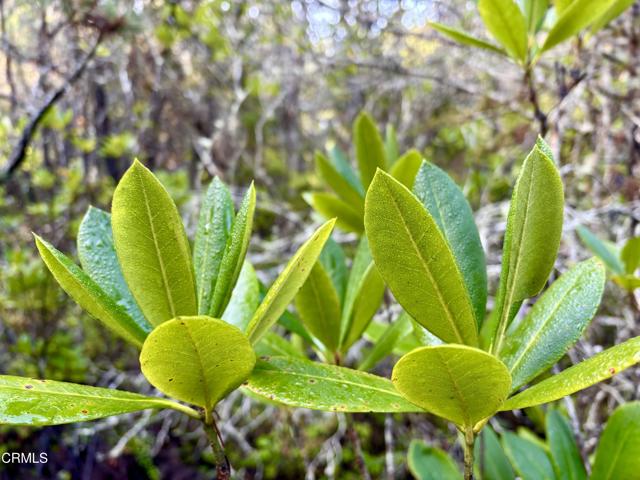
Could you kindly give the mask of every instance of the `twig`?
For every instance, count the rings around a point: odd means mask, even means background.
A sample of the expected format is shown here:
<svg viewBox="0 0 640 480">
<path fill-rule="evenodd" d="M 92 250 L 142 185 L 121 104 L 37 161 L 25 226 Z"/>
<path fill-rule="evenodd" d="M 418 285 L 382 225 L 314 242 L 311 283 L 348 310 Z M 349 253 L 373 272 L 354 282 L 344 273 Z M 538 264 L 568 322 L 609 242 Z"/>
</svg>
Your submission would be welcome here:
<svg viewBox="0 0 640 480">
<path fill-rule="evenodd" d="M 102 31 L 100 32 L 93 47 L 68 78 L 64 81 L 62 85 L 51 94 L 47 100 L 34 114 L 24 129 L 18 142 L 11 154 L 8 163 L 0 175 L 0 182 L 7 180 L 19 167 L 25 158 L 28 147 L 39 125 L 42 121 L 47 113 L 64 95 L 70 87 L 74 83 L 78 80 L 94 56 L 103 37 Z"/>
</svg>

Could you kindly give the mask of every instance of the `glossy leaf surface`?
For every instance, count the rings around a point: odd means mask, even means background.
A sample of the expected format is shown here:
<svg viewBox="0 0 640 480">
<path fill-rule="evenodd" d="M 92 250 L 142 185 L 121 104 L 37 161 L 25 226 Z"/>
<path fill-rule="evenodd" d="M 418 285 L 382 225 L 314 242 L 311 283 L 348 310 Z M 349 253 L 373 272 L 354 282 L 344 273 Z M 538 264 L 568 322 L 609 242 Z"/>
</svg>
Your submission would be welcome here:
<svg viewBox="0 0 640 480">
<path fill-rule="evenodd" d="M 197 290 L 198 314 L 208 314 L 211 308 L 211 301 L 218 277 L 234 217 L 234 209 L 232 199 L 228 187 L 216 176 L 208 187 L 201 205 L 199 219 L 194 243 L 193 260 Z"/>
<path fill-rule="evenodd" d="M 354 412 L 415 412 L 421 410 L 403 398 L 395 389 L 388 379 L 346 368 L 322 364 L 306 360 L 282 357 L 268 357 L 259 360 L 246 385 L 249 390 L 262 397 L 289 406 L 327 411 Z"/>
<path fill-rule="evenodd" d="M 509 369 L 512 377 L 512 389 L 517 389 L 554 365 L 580 337 L 595 314 L 600 303 L 606 277 L 604 267 L 598 260 L 592 259 L 580 263 L 564 274 L 540 297 L 522 321 L 509 334 L 501 352 L 501 357 Z"/>
<path fill-rule="evenodd" d="M 414 350 L 400 359 L 393 369 L 392 380 L 398 391 L 407 399 L 425 410 L 447 419 L 460 426 L 473 427 L 476 423 L 493 414 L 500 408 L 510 389 L 510 378 L 507 368 L 495 357 L 479 349 L 461 345 L 442 345 L 433 347 L 424 347 Z"/>
<path fill-rule="evenodd" d="M 481 324 L 484 317 L 487 295 L 487 281 L 485 257 L 477 228 L 474 221 L 473 213 L 463 193 L 451 178 L 442 170 L 430 163 L 424 161 L 415 179 L 413 190 L 416 196 L 431 215 L 444 235 L 454 256 L 472 302 L 477 323 Z"/>
<path fill-rule="evenodd" d="M 109 296 L 84 272 L 70 259 L 50 244 L 39 237 L 35 236 L 36 245 L 43 260 L 56 280 L 65 291 L 70 296 L 85 310 L 92 316 L 104 323 L 107 327 L 128 341 L 140 347 L 148 334 L 132 317 L 127 314 L 126 310 Z"/>
<path fill-rule="evenodd" d="M 600 353 L 540 382 L 507 400 L 501 408 L 502 411 L 524 408 L 553 401 L 581 390 L 607 379 L 633 365 L 640 362 L 640 337 L 635 337 Z"/>
<path fill-rule="evenodd" d="M 366 232 L 376 267 L 398 301 L 413 318 L 443 340 L 450 342 L 477 345 L 477 328 L 472 305 L 454 256 L 436 222 L 419 201 L 408 189 L 384 172 L 379 170 L 367 194 L 365 205 L 365 222 Z"/>
<path fill-rule="evenodd" d="M 111 228 L 111 219 L 108 213 L 94 207 L 89 208 L 83 219 L 79 229 L 77 241 L 78 255 L 84 272 L 116 303 L 124 308 L 129 316 L 147 333 L 151 331 L 152 327 L 146 319 L 138 306 L 125 281 L 116 255 Z"/>
<path fill-rule="evenodd" d="M 228 304 L 222 317 L 226 322 L 239 328 L 240 330 L 245 331 L 250 321 L 258 307 L 260 302 L 260 285 L 255 271 L 253 267 L 249 262 L 245 260 L 244 265 L 241 271 L 233 291 L 229 304 Z"/>
<path fill-rule="evenodd" d="M 185 411 L 185 407 L 165 399 L 149 397 L 115 389 L 101 388 L 71 383 L 1 375 L 0 380 L 0 423 L 7 425 L 28 425 L 35 426 L 54 425 L 85 421 L 148 409 L 173 408 Z"/>
<path fill-rule="evenodd" d="M 239 329 L 221 320 L 203 316 L 175 318 L 155 328 L 144 343 L 140 357 L 141 370 L 150 383 L 164 393 L 179 400 L 209 409 L 213 407 L 216 403 L 246 380 L 253 368 L 256 360 L 252 347 L 247 338 Z"/>
<path fill-rule="evenodd" d="M 151 325 L 156 325 L 180 315 L 193 315 L 197 313 L 195 282 L 190 248 L 178 210 L 166 190 L 149 170 L 136 160 L 123 176 L 114 193 L 112 209 L 112 227 L 115 246 L 122 272 L 133 295 Z"/>
<path fill-rule="evenodd" d="M 254 345 L 277 321 L 305 282 L 332 231 L 335 220 L 329 220 L 315 231 L 312 235 L 299 249 L 289 261 L 285 268 L 276 279 L 255 313 L 247 328 L 247 334 Z"/>
<path fill-rule="evenodd" d="M 255 187 L 252 183 L 243 200 L 233 222 L 215 286 L 208 315 L 218 319 L 221 316 L 230 300 L 231 294 L 239 276 L 243 266 L 251 235 L 256 202 L 256 196 Z"/>
</svg>

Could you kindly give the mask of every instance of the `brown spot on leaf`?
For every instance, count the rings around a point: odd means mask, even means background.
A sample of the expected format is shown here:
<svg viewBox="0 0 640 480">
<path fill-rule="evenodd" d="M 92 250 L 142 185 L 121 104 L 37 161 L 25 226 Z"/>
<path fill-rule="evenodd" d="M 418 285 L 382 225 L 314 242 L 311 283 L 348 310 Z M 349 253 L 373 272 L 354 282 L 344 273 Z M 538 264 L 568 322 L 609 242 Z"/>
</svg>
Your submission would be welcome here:
<svg viewBox="0 0 640 480">
<path fill-rule="evenodd" d="M 171 382 L 175 379 L 172 378 L 169 378 L 168 381 Z"/>
<path fill-rule="evenodd" d="M 611 367 L 610 366 L 609 371 L 612 375 L 616 373 L 616 372 L 615 368 Z"/>
<path fill-rule="evenodd" d="M 318 380 L 312 378 L 307 381 L 311 384 L 315 384 L 317 381 Z"/>
<path fill-rule="evenodd" d="M 33 387 L 34 386 L 30 384 L 26 384 L 28 385 L 25 385 L 25 389 L 32 389 Z"/>
<path fill-rule="evenodd" d="M 84 409 L 80 411 L 82 412 L 80 413 L 84 414 L 88 414 L 88 410 Z"/>
</svg>

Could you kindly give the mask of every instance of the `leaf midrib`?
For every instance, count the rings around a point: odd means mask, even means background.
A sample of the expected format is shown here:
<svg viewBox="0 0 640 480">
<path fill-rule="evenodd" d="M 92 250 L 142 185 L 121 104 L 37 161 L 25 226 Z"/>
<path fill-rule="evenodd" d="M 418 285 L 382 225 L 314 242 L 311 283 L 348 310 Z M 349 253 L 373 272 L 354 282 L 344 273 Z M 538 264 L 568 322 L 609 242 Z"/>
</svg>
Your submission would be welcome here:
<svg viewBox="0 0 640 480">
<path fill-rule="evenodd" d="M 155 249 L 156 256 L 159 264 L 167 300 L 168 300 L 172 318 L 176 316 L 176 311 L 171 292 L 169 288 L 167 276 L 164 263 L 158 243 L 152 215 L 150 209 L 146 189 L 140 173 L 136 173 L 136 177 L 138 180 L 142 194 L 143 194 L 145 207 L 147 214 Z"/>
<path fill-rule="evenodd" d="M 134 398 L 116 397 L 96 395 L 91 395 L 58 391 L 46 391 L 35 389 L 26 391 L 24 386 L 4 386 L 0 386 L 0 393 L 8 390 L 20 392 L 28 392 L 31 394 L 37 394 L 46 396 L 55 395 L 70 397 L 75 397 L 89 399 L 109 400 L 146 403 L 157 403 L 161 405 L 165 404 L 165 400 L 147 397 L 139 398 Z M 132 392 L 125 392 L 118 390 L 116 391 L 132 395 L 138 395 Z M 38 382 L 38 380 L 34 378 L 34 382 Z M 100 388 L 98 387 L 88 387 L 91 388 Z"/>
<path fill-rule="evenodd" d="M 446 317 L 452 327 L 457 339 L 464 344 L 464 340 L 459 331 L 447 304 L 444 299 L 437 283 L 434 278 L 428 265 L 416 243 L 410 230 L 407 224 L 391 189 L 385 184 L 390 197 L 405 230 L 413 246 L 416 253 L 417 253 L 422 265 L 426 272 L 431 283 L 435 290 L 441 305 L 446 313 Z"/>
<path fill-rule="evenodd" d="M 203 390 L 205 403 L 205 408 L 208 410 L 212 409 L 209 387 L 207 379 L 206 372 L 202 356 L 194 339 L 191 331 L 189 326 L 187 322 L 185 322 L 185 327 L 188 337 L 191 342 L 197 358 L 200 370 L 200 374 L 202 381 Z"/>
<path fill-rule="evenodd" d="M 468 427 L 471 424 L 469 416 L 468 405 L 454 375 L 453 375 L 448 363 L 440 351 L 434 350 L 438 356 L 449 378 L 454 389 L 455 394 L 458 398 L 459 403 L 462 408 L 464 419 Z"/>
</svg>

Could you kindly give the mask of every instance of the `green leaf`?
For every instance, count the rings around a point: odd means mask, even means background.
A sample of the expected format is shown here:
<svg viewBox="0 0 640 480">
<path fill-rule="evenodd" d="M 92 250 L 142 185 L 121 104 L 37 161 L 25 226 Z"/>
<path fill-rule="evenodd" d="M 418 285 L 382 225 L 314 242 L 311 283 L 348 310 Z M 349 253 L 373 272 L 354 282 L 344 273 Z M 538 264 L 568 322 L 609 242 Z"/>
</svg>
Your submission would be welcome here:
<svg viewBox="0 0 640 480">
<path fill-rule="evenodd" d="M 399 156 L 399 149 L 395 127 L 391 124 L 387 124 L 385 131 L 385 138 L 384 142 L 385 152 L 385 156 L 389 167 L 393 166 L 397 160 Z"/>
<path fill-rule="evenodd" d="M 259 339 L 265 334 L 284 312 L 306 280 L 330 235 L 335 223 L 335 219 L 328 221 L 316 230 L 312 236 L 304 243 L 290 260 L 287 265 L 270 288 L 248 326 L 247 332 L 252 344 L 256 344 Z"/>
<path fill-rule="evenodd" d="M 624 266 L 625 273 L 629 274 L 633 274 L 640 266 L 640 237 L 635 237 L 627 240 L 621 251 L 620 258 Z"/>
<path fill-rule="evenodd" d="M 343 230 L 349 232 L 362 233 L 364 229 L 363 224 L 362 213 L 357 211 L 349 204 L 330 194 L 317 192 L 304 196 L 305 200 L 319 213 L 325 218 L 333 218 L 337 217 L 337 226 Z"/>
<path fill-rule="evenodd" d="M 611 279 L 618 285 L 622 288 L 630 292 L 640 287 L 640 278 L 633 275 L 612 275 Z"/>
<path fill-rule="evenodd" d="M 141 346 L 148 334 L 126 311 L 123 306 L 119 305 L 108 295 L 84 272 L 70 259 L 50 244 L 36 235 L 34 235 L 38 250 L 45 264 L 61 287 L 85 310 L 92 316 L 99 320 L 115 333 L 137 346 Z"/>
<path fill-rule="evenodd" d="M 356 210 L 363 211 L 364 205 L 364 195 L 354 188 L 348 180 L 344 178 L 325 156 L 319 152 L 316 152 L 315 157 L 317 173 L 333 190 L 343 201 L 352 206 Z"/>
<path fill-rule="evenodd" d="M 343 151 L 338 146 L 334 146 L 329 153 L 329 158 L 333 166 L 339 173 L 359 194 L 363 199 L 365 195 L 365 191 L 359 179 L 357 174 L 351 166 L 347 157 Z"/>
<path fill-rule="evenodd" d="M 197 289 L 198 314 L 208 314 L 211 309 L 211 302 L 230 232 L 234 216 L 233 202 L 228 187 L 216 176 L 208 187 L 201 207 L 194 245 L 193 260 Z"/>
<path fill-rule="evenodd" d="M 512 0 L 478 0 L 478 6 L 479 12 L 487 29 L 498 42 L 502 44 L 511 57 L 524 64 L 527 56 L 527 46 L 528 42 L 527 33 L 527 27 L 525 19 L 517 4 Z"/>
<path fill-rule="evenodd" d="M 498 328 L 498 338 L 494 346 L 496 352 L 503 339 L 504 333 L 517 312 L 520 302 L 539 293 L 544 286 L 553 267 L 559 246 L 562 230 L 564 197 L 563 188 L 559 173 L 551 158 L 545 154 L 546 144 L 540 138 L 523 165 L 513 193 L 508 216 L 503 250 L 502 267 L 495 311 L 485 327 L 487 333 L 483 332 L 483 338 L 493 338 L 493 333 Z"/>
<path fill-rule="evenodd" d="M 261 357 L 266 356 L 281 356 L 293 358 L 306 359 L 304 353 L 294 346 L 291 342 L 274 332 L 267 332 L 257 345 L 255 347 L 256 356 L 257 355 Z"/>
<path fill-rule="evenodd" d="M 585 227 L 583 226 L 578 226 L 576 230 L 581 240 L 589 250 L 604 262 L 605 264 L 613 273 L 620 274 L 624 274 L 624 266 L 621 260 L 620 260 L 618 252 L 601 240 Z"/>
<path fill-rule="evenodd" d="M 524 13 L 529 32 L 533 34 L 537 33 L 541 27 L 549 7 L 549 3 L 548 0 L 524 0 Z"/>
<path fill-rule="evenodd" d="M 256 360 L 252 347 L 246 336 L 237 328 L 221 320 L 205 316 L 176 317 L 155 328 L 144 343 L 140 356 L 141 370 L 150 383 L 164 393 L 179 400 L 200 406 L 209 411 L 223 398 L 247 379 L 253 368 Z"/>
<path fill-rule="evenodd" d="M 353 412 L 416 412 L 421 410 L 405 400 L 394 388 L 388 379 L 350 369 L 298 359 L 281 357 L 267 357 L 259 360 L 246 386 L 252 392 L 273 401 L 295 407 L 326 411 Z"/>
<path fill-rule="evenodd" d="M 556 10 L 556 16 L 561 13 L 569 7 L 574 0 L 553 0 L 553 3 Z"/>
<path fill-rule="evenodd" d="M 462 345 L 443 345 L 431 347 L 421 347 L 402 357 L 393 368 L 392 380 L 397 390 L 407 399 L 427 411 L 447 419 L 464 428 L 473 427 L 480 421 L 494 414 L 501 406 L 509 393 L 511 381 L 507 368 L 496 358 L 485 351 Z"/>
<path fill-rule="evenodd" d="M 346 265 L 346 256 L 341 246 L 330 237 L 327 241 L 319 257 L 319 261 L 331 279 L 332 284 L 336 290 L 341 304 L 344 298 L 349 272 Z"/>
<path fill-rule="evenodd" d="M 243 200 L 231 227 L 230 236 L 226 246 L 212 298 L 209 316 L 216 318 L 222 315 L 230 299 L 233 290 L 243 266 L 251 235 L 256 202 L 256 196 L 255 187 L 252 183 Z"/>
<path fill-rule="evenodd" d="M 617 0 L 612 2 L 608 10 L 595 21 L 591 26 L 591 33 L 594 34 L 610 23 L 612 21 L 618 17 L 628 8 L 633 4 L 635 0 Z"/>
<path fill-rule="evenodd" d="M 487 281 L 485 257 L 477 228 L 475 224 L 472 211 L 464 195 L 452 179 L 443 171 L 434 165 L 425 161 L 422 165 L 415 179 L 414 193 L 436 222 L 448 243 L 462 276 L 473 306 L 476 320 L 479 326 L 484 318 L 487 296 Z"/>
<path fill-rule="evenodd" d="M 423 156 L 419 151 L 412 149 L 401 156 L 389 171 L 390 175 L 408 188 L 412 190 L 416 176 L 416 175 L 423 161 Z"/>
<path fill-rule="evenodd" d="M 411 319 L 405 311 L 400 316 L 388 326 L 384 332 L 369 351 L 364 356 L 361 362 L 358 366 L 358 370 L 369 370 L 376 366 L 378 362 L 390 354 L 393 350 L 398 340 L 411 333 L 413 330 Z"/>
<path fill-rule="evenodd" d="M 484 427 L 478 439 L 475 443 L 475 447 L 476 469 L 480 474 L 478 478 L 485 480 L 513 480 L 515 476 L 510 462 L 503 450 L 498 438 L 494 431 L 489 427 Z"/>
<path fill-rule="evenodd" d="M 464 31 L 450 27 L 440 23 L 434 22 L 429 22 L 430 26 L 439 32 L 459 43 L 470 46 L 480 48 L 504 55 L 506 55 L 505 50 L 492 44 L 472 36 Z"/>
<path fill-rule="evenodd" d="M 249 262 L 245 260 L 244 264 L 232 293 L 230 301 L 226 308 L 222 318 L 228 323 L 235 326 L 241 330 L 245 331 L 249 322 L 260 304 L 260 285 L 255 270 Z"/>
<path fill-rule="evenodd" d="M 378 168 L 385 170 L 386 164 L 384 144 L 377 128 L 372 118 L 367 114 L 363 112 L 359 114 L 354 123 L 353 130 L 353 135 L 355 146 L 355 152 L 360 173 L 360 178 L 363 186 L 367 190 Z"/>
<path fill-rule="evenodd" d="M 564 9 L 551 28 L 541 49 L 541 53 L 550 49 L 562 42 L 577 34 L 582 30 L 597 20 L 609 10 L 613 4 L 613 0 L 576 0 Z"/>
<path fill-rule="evenodd" d="M 598 354 L 540 382 L 507 400 L 501 408 L 501 411 L 520 409 L 553 401 L 589 387 L 609 378 L 627 368 L 640 362 L 640 337 L 635 337 Z"/>
<path fill-rule="evenodd" d="M 112 226 L 116 252 L 125 279 L 133 295 L 149 322 L 155 326 L 176 316 L 197 314 L 194 274 L 189 244 L 178 210 L 165 189 L 150 171 L 136 160 L 123 176 L 114 193 L 112 208 Z"/>
<path fill-rule="evenodd" d="M 365 205 L 365 227 L 371 250 L 378 270 L 398 301 L 413 318 L 444 341 L 477 345 L 477 328 L 472 306 L 460 272 L 456 264 L 454 255 L 432 216 L 428 213 L 418 199 L 405 187 L 386 173 L 378 171 L 367 194 Z"/>
<path fill-rule="evenodd" d="M 123 307 L 128 314 L 146 334 L 151 331 L 152 327 L 141 312 L 125 281 L 116 256 L 111 227 L 111 219 L 109 214 L 97 208 L 90 206 L 80 225 L 77 241 L 78 254 L 82 268 L 95 283 L 117 304 Z"/>
<path fill-rule="evenodd" d="M 640 402 L 635 401 L 623 405 L 617 408 L 609 419 L 599 441 L 596 451 L 591 480 L 609 480 L 637 478 L 640 471 Z"/>
<path fill-rule="evenodd" d="M 571 428 L 566 419 L 556 410 L 550 410 L 546 416 L 546 431 L 551 453 L 551 457 L 557 477 L 569 480 L 587 480 L 586 472 Z"/>
<path fill-rule="evenodd" d="M 509 334 L 500 356 L 509 369 L 512 377 L 512 389 L 516 390 L 555 364 L 580 337 L 594 316 L 600 303 L 606 277 L 604 265 L 594 258 L 580 263 L 564 274 L 539 298 L 523 320 Z"/>
<path fill-rule="evenodd" d="M 462 476 L 451 458 L 443 451 L 437 448 L 428 446 L 425 442 L 413 439 L 410 444 L 407 459 L 409 470 L 416 480 L 461 480 Z"/>
<path fill-rule="evenodd" d="M 502 436 L 502 441 L 504 450 L 511 461 L 521 480 L 555 480 L 554 470 L 548 455 L 538 444 L 526 438 L 521 437 L 511 432 L 504 432 Z"/>
<path fill-rule="evenodd" d="M 351 344 L 347 340 L 356 340 L 361 336 L 363 323 L 365 328 L 368 322 L 380 305 L 384 291 L 384 285 L 373 263 L 367 237 L 363 236 L 360 240 L 352 263 L 345 294 L 341 317 L 341 347 L 344 352 Z"/>
<path fill-rule="evenodd" d="M 308 331 L 321 341 L 324 346 L 333 353 L 337 350 L 340 338 L 340 304 L 338 295 L 329 276 L 321 263 L 317 262 L 313 267 L 309 276 L 295 298 L 295 305 L 300 317 Z"/>
<path fill-rule="evenodd" d="M 149 397 L 129 392 L 112 389 L 88 386 L 71 383 L 1 375 L 0 380 L 0 424 L 40 426 L 64 424 L 85 421 L 149 409 L 169 408 L 178 410 L 197 418 L 198 414 L 190 408 L 165 399 Z"/>
</svg>

